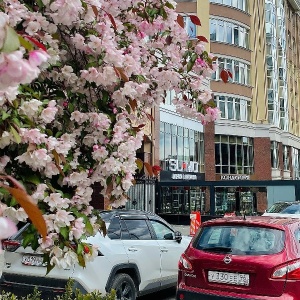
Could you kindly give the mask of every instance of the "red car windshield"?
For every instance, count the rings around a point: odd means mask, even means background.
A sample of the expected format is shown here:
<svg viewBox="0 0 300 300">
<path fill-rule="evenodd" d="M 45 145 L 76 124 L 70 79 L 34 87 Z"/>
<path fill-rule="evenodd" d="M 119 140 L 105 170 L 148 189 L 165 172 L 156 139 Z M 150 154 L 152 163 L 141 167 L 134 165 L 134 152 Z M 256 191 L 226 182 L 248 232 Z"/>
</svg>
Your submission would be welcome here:
<svg viewBox="0 0 300 300">
<path fill-rule="evenodd" d="M 281 252 L 284 247 L 285 236 L 284 231 L 276 229 L 253 226 L 228 225 L 224 226 L 207 226 L 203 227 L 198 237 L 193 243 L 193 247 L 200 250 L 211 252 L 226 253 L 246 255 L 262 255 L 273 254 Z"/>
</svg>

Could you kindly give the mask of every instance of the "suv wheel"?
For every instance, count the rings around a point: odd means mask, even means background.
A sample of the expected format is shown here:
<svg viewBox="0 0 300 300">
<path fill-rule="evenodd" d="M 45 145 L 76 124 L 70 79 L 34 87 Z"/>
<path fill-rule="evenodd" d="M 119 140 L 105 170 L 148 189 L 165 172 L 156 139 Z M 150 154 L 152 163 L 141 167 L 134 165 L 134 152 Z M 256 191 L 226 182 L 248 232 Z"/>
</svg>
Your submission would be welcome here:
<svg viewBox="0 0 300 300">
<path fill-rule="evenodd" d="M 121 274 L 117 274 L 112 281 L 111 285 L 111 289 L 114 289 L 116 292 L 116 299 L 119 300 L 136 300 L 137 293 L 135 285 L 133 280 L 128 274 L 122 273 Z"/>
</svg>

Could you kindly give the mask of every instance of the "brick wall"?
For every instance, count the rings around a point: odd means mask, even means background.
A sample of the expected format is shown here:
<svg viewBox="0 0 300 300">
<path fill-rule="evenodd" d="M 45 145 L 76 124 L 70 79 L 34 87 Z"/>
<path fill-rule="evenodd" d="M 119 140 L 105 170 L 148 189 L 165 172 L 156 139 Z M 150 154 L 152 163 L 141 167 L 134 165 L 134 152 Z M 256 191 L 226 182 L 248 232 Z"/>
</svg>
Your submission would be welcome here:
<svg viewBox="0 0 300 300">
<path fill-rule="evenodd" d="M 270 139 L 265 137 L 258 137 L 254 138 L 254 168 L 255 180 L 271 180 L 271 156 L 270 152 L 271 144 Z"/>
<path fill-rule="evenodd" d="M 214 181 L 215 179 L 215 123 L 211 122 L 204 126 L 204 147 L 205 167 L 205 180 L 208 181 Z"/>
</svg>

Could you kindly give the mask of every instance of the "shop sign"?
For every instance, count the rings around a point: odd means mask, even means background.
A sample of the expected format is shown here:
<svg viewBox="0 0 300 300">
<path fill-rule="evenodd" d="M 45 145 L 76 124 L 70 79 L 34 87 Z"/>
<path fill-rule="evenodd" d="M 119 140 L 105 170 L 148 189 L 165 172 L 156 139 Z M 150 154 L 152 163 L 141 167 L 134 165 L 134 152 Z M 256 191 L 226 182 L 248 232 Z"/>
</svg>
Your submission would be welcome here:
<svg viewBox="0 0 300 300">
<path fill-rule="evenodd" d="M 171 175 L 171 179 L 180 180 L 197 180 L 197 176 L 196 174 L 192 174 L 178 173 L 174 173 Z"/>
<path fill-rule="evenodd" d="M 163 169 L 160 173 L 160 181 L 164 182 L 165 181 L 180 181 L 178 180 L 185 181 L 196 181 L 196 180 L 200 181 L 204 181 L 205 179 L 205 174 L 203 173 L 199 173 L 183 172 L 179 172 L 163 171 Z"/>
<path fill-rule="evenodd" d="M 250 180 L 250 175 L 242 174 L 223 174 L 225 175 L 220 175 L 220 180 Z"/>
<path fill-rule="evenodd" d="M 194 172 L 198 172 L 199 168 L 199 163 L 194 161 L 184 162 L 183 160 L 183 162 L 176 159 L 170 159 L 166 162 L 168 162 L 168 170 L 174 172 L 179 171 Z"/>
</svg>

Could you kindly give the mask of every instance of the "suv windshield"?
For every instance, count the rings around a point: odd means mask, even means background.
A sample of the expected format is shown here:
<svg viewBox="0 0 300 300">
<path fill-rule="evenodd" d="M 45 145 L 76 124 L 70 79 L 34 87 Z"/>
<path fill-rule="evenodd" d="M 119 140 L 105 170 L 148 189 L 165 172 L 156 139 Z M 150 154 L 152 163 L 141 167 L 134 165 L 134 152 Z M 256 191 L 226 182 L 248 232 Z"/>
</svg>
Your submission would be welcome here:
<svg viewBox="0 0 300 300">
<path fill-rule="evenodd" d="M 197 249 L 210 252 L 229 253 L 233 254 L 254 255 L 273 254 L 281 252 L 283 250 L 285 237 L 284 232 L 280 230 L 262 227 L 244 226 L 233 225 L 231 226 L 208 226 L 203 228 L 199 236 L 195 241 L 193 246 Z"/>
<path fill-rule="evenodd" d="M 271 213 L 277 213 L 294 214 L 299 214 L 300 212 L 300 203 L 276 203 L 272 205 L 266 212 Z"/>
</svg>

